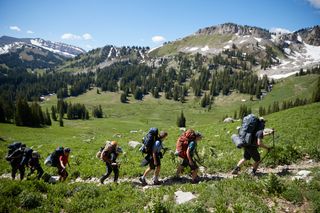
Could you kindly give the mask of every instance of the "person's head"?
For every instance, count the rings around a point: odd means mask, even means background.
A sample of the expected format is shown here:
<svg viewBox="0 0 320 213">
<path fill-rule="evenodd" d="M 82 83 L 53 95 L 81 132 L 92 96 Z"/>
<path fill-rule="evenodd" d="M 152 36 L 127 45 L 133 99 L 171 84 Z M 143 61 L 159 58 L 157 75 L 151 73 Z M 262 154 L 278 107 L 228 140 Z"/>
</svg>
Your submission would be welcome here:
<svg viewBox="0 0 320 213">
<path fill-rule="evenodd" d="M 163 140 L 167 137 L 168 133 L 164 131 L 161 131 L 159 135 L 159 139 L 162 140 Z"/>
<path fill-rule="evenodd" d="M 260 124 L 260 129 L 264 129 L 265 128 L 265 124 L 267 120 L 266 120 L 262 117 L 259 118 Z"/>
<path fill-rule="evenodd" d="M 71 150 L 70 148 L 64 148 L 64 155 L 68 156 L 70 154 Z"/>
<path fill-rule="evenodd" d="M 123 152 L 123 151 L 121 147 L 117 147 L 116 152 L 118 154 L 124 153 Z"/>
<path fill-rule="evenodd" d="M 21 147 L 20 147 L 23 151 L 26 147 L 26 144 L 21 144 Z"/>
<path fill-rule="evenodd" d="M 40 158 L 40 154 L 36 151 L 33 151 L 32 154 L 32 158 Z"/>
</svg>

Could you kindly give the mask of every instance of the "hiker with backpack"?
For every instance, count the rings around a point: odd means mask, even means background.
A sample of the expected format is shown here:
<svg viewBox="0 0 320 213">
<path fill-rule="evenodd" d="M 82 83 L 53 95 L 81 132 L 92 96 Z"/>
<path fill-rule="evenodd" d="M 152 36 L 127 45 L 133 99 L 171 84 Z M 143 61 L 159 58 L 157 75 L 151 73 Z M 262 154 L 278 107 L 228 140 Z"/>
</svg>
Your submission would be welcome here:
<svg viewBox="0 0 320 213">
<path fill-rule="evenodd" d="M 70 168 L 69 159 L 69 155 L 71 151 L 71 149 L 69 148 L 63 148 L 63 150 L 62 154 L 58 156 L 58 162 L 56 166 L 58 168 L 59 180 L 60 181 L 62 182 L 65 181 L 68 176 L 68 172 L 66 171 L 66 167 L 68 164 Z"/>
<path fill-rule="evenodd" d="M 187 131 L 183 133 L 183 135 L 178 138 L 176 145 L 176 155 L 177 155 L 181 158 L 182 162 L 177 169 L 175 178 L 179 178 L 181 173 L 182 173 L 184 168 L 189 166 L 191 168 L 192 182 L 193 183 L 197 183 L 198 181 L 198 166 L 194 158 L 195 155 L 197 151 L 197 146 L 198 142 L 202 139 L 202 135 L 198 132 L 196 132 L 192 129 L 188 129 Z"/>
<path fill-rule="evenodd" d="M 19 170 L 20 176 L 20 180 L 23 180 L 25 172 L 25 168 L 23 163 L 21 163 L 23 158 L 24 152 L 25 147 L 26 149 L 26 145 L 21 143 L 22 142 L 15 142 L 12 144 L 8 145 L 8 152 L 6 158 L 6 160 L 10 162 L 11 168 L 11 176 L 13 180 L 15 179 L 17 171 Z"/>
<path fill-rule="evenodd" d="M 37 171 L 37 177 L 39 181 L 42 176 L 44 172 L 41 166 L 39 161 L 40 157 L 40 155 L 37 151 L 33 151 L 32 154 L 32 156 L 28 163 L 28 165 L 30 169 L 30 173 L 27 175 L 29 176 L 33 174 L 36 169 Z"/>
<path fill-rule="evenodd" d="M 269 133 L 264 133 L 265 124 L 266 120 L 262 117 L 258 118 L 251 114 L 245 117 L 244 117 L 242 125 L 239 131 L 239 136 L 233 135 L 232 138 L 233 142 L 236 143 L 238 148 L 244 148 L 243 158 L 238 162 L 237 166 L 233 169 L 232 174 L 238 174 L 240 170 L 241 165 L 252 158 L 254 161 L 251 174 L 255 175 L 261 159 L 260 154 L 257 147 L 261 147 L 265 149 L 269 152 L 271 148 L 263 143 L 262 140 L 264 136 L 269 135 L 274 133 L 274 131 L 268 132 Z"/>
<path fill-rule="evenodd" d="M 151 155 L 148 155 L 148 158 L 143 159 L 147 162 L 141 164 L 147 165 L 148 163 L 149 165 L 149 166 L 145 171 L 143 175 L 138 179 L 140 180 L 142 184 L 146 185 L 147 184 L 146 179 L 147 174 L 152 170 L 156 170 L 154 172 L 153 180 L 153 184 L 156 185 L 160 184 L 159 177 L 160 170 L 161 166 L 161 159 L 163 156 L 162 152 L 160 151 L 163 149 L 163 145 L 162 144 L 166 137 L 167 137 L 168 133 L 164 131 L 161 131 L 158 138 L 155 142 L 152 148 L 152 152 Z"/>
<path fill-rule="evenodd" d="M 103 150 L 99 153 L 98 151 L 97 157 L 98 157 L 103 161 L 105 162 L 106 166 L 106 172 L 100 179 L 100 183 L 103 184 L 104 184 L 104 180 L 108 178 L 112 171 L 113 171 L 114 175 L 114 182 L 117 183 L 119 175 L 119 170 L 120 164 L 116 162 L 117 158 L 120 153 L 122 153 L 122 150 L 119 146 L 118 148 L 118 143 L 115 141 L 111 141 L 113 142 L 107 142 Z"/>
</svg>

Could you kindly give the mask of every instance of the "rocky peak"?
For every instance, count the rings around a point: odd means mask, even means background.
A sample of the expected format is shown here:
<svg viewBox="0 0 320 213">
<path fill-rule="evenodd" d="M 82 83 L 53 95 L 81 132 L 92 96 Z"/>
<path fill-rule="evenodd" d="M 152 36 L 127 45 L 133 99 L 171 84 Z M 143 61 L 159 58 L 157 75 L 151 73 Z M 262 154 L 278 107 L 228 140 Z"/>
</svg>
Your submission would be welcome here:
<svg viewBox="0 0 320 213">
<path fill-rule="evenodd" d="M 294 34 L 297 34 L 301 36 L 302 40 L 306 43 L 310 45 L 319 46 L 320 46 L 320 25 L 318 25 L 310 28 L 302 29 L 298 31 L 294 32 Z"/>
<path fill-rule="evenodd" d="M 201 29 L 199 29 L 196 33 L 196 35 L 207 35 L 220 34 L 224 35 L 225 34 L 236 34 L 240 36 L 250 35 L 256 37 L 268 39 L 272 38 L 271 37 L 271 33 L 267 30 L 261 28 L 249 26 L 245 25 L 246 26 L 239 25 L 232 23 L 226 23 L 220 25 L 208 27 Z"/>
</svg>

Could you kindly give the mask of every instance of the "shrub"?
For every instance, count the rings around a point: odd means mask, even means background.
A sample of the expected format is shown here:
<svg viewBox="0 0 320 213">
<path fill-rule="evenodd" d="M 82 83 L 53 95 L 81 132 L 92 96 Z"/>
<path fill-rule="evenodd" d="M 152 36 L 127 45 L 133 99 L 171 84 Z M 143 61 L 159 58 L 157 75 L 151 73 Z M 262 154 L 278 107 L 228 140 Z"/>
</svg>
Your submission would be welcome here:
<svg viewBox="0 0 320 213">
<path fill-rule="evenodd" d="M 18 195 L 22 192 L 22 189 L 20 185 L 17 184 L 19 183 L 7 183 L 9 184 L 4 184 L 2 189 L 1 190 L 4 196 L 10 196 L 14 197 Z"/>
<path fill-rule="evenodd" d="M 33 209 L 37 207 L 41 206 L 42 200 L 43 199 L 41 195 L 41 194 L 34 192 L 25 192 L 25 191 L 20 194 L 20 202 L 22 207 L 28 209 Z"/>
<path fill-rule="evenodd" d="M 294 203 L 295 204 L 302 204 L 304 199 L 300 188 L 297 184 L 298 183 L 294 183 L 289 185 L 288 185 L 284 192 L 282 194 L 283 197 L 287 200 Z"/>
<path fill-rule="evenodd" d="M 284 185 L 281 181 L 275 174 L 271 173 L 272 174 L 269 174 L 268 178 L 265 182 L 265 186 L 269 194 L 276 194 L 274 195 L 280 194 L 285 190 L 285 186 Z"/>
</svg>

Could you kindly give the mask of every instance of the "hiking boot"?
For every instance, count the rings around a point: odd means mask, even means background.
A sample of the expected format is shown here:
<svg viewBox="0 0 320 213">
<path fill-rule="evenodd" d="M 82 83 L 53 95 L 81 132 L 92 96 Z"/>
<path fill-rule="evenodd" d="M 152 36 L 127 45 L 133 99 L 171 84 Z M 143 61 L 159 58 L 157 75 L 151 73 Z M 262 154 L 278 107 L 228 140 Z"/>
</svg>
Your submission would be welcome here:
<svg viewBox="0 0 320 213">
<path fill-rule="evenodd" d="M 232 174 L 234 174 L 235 175 L 239 173 L 240 170 L 240 166 L 239 168 L 238 166 L 234 168 L 232 172 Z"/>
<path fill-rule="evenodd" d="M 172 180 L 177 181 L 181 181 L 183 179 L 179 176 L 174 176 L 172 179 Z"/>
<path fill-rule="evenodd" d="M 103 184 L 104 184 L 104 180 L 106 180 L 104 178 L 100 178 L 100 183 Z"/>
<path fill-rule="evenodd" d="M 251 176 L 256 176 L 257 174 L 256 170 L 252 170 L 250 173 Z"/>
<path fill-rule="evenodd" d="M 153 183 L 153 185 L 161 185 L 162 182 L 158 180 L 154 180 Z"/>
<path fill-rule="evenodd" d="M 139 176 L 139 180 L 143 185 L 147 185 L 147 183 L 144 177 L 142 175 L 140 178 Z"/>
</svg>

